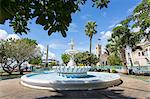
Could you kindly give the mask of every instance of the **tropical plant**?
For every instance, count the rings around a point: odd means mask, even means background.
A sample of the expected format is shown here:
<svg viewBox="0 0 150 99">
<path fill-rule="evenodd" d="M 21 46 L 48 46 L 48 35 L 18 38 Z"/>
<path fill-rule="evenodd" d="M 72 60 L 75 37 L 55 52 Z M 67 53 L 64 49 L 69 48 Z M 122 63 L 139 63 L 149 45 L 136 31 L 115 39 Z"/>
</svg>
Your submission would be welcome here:
<svg viewBox="0 0 150 99">
<path fill-rule="evenodd" d="M 62 54 L 61 57 L 62 60 L 65 65 L 67 66 L 67 62 L 68 63 L 70 59 L 70 55 L 66 54 Z"/>
<path fill-rule="evenodd" d="M 86 35 L 90 38 L 90 48 L 89 52 L 91 53 L 92 45 L 92 41 L 93 35 L 97 33 L 96 26 L 97 28 L 97 26 L 96 22 L 88 22 L 85 27 L 85 31 Z"/>
<path fill-rule="evenodd" d="M 80 10 L 80 5 L 84 5 L 87 0 L 0 0 L 0 24 L 4 24 L 6 20 L 10 20 L 9 25 L 14 28 L 15 33 L 21 33 L 19 34 L 25 33 L 26 35 L 29 30 L 28 25 L 29 20 L 36 19 L 35 23 L 43 26 L 43 29 L 48 31 L 48 35 L 50 35 L 53 33 L 57 32 L 61 32 L 62 36 L 65 37 L 66 37 L 66 31 L 68 31 L 68 28 L 70 24 L 72 21 L 71 15 L 76 12 Z M 106 7 L 107 9 L 107 6 L 110 1 L 108 0 L 92 0 L 93 3 L 92 4 L 93 7 L 96 7 L 101 9 Z"/>
</svg>

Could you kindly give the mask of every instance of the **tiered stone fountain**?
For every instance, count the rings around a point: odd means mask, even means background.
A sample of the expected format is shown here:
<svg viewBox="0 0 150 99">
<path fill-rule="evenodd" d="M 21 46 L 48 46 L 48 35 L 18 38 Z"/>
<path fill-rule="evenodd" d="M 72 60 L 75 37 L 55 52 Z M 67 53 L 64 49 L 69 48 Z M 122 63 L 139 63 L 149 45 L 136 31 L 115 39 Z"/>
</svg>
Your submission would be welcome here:
<svg viewBox="0 0 150 99">
<path fill-rule="evenodd" d="M 56 71 L 54 72 L 57 72 L 60 76 L 67 77 L 69 78 L 69 77 L 73 78 L 78 77 L 86 77 L 87 75 L 87 71 L 89 71 L 91 67 L 89 66 L 77 66 L 74 60 L 74 55 L 78 53 L 78 51 L 74 49 L 74 42 L 75 41 L 71 40 L 71 43 L 68 44 L 72 47 L 70 48 L 72 49 L 66 50 L 66 53 L 70 55 L 70 60 L 67 65 L 68 66 L 55 66 L 52 68 Z"/>
<path fill-rule="evenodd" d="M 53 67 L 54 71 L 45 72 L 41 73 L 35 73 L 27 74 L 21 77 L 21 84 L 28 87 L 40 89 L 57 90 L 89 90 L 94 89 L 107 88 L 111 86 L 117 85 L 121 83 L 120 76 L 117 74 L 108 73 L 94 72 L 87 72 L 90 70 L 91 66 L 76 66 L 76 64 L 74 60 L 74 55 L 78 53 L 78 51 L 76 50 L 74 50 L 74 44 L 73 39 L 70 44 L 71 45 L 71 49 L 66 51 L 66 53 L 70 55 L 71 57 L 69 62 L 67 66 L 55 66 Z"/>
</svg>

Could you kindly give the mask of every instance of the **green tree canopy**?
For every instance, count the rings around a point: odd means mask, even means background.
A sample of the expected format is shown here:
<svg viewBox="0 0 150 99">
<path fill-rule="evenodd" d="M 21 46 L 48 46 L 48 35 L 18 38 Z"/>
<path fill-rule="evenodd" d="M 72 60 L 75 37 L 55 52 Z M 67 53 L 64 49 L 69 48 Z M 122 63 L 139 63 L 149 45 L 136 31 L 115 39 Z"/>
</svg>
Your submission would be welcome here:
<svg viewBox="0 0 150 99">
<path fill-rule="evenodd" d="M 97 64 L 98 60 L 97 56 L 94 54 L 90 53 L 87 51 L 85 52 L 80 52 L 75 55 L 75 60 L 78 66 L 79 65 L 81 64 L 85 66 L 89 65 L 93 65 L 93 66 Z"/>
<path fill-rule="evenodd" d="M 21 33 L 19 34 L 26 33 L 26 35 L 29 30 L 28 25 L 29 20 L 32 20 L 34 17 L 36 20 L 36 24 L 39 24 L 43 26 L 43 29 L 48 31 L 48 35 L 50 35 L 55 32 L 62 32 L 60 33 L 64 36 L 62 37 L 66 37 L 66 31 L 68 31 L 69 24 L 73 21 L 72 20 L 71 15 L 76 12 L 80 10 L 79 5 L 84 5 L 87 0 L 0 0 L 0 24 L 4 24 L 6 20 L 10 20 L 10 26 L 13 27 L 15 33 Z M 106 7 L 107 9 L 107 6 L 110 1 L 108 0 L 92 0 L 93 4 L 91 5 L 94 7 L 101 8 L 99 9 Z"/>
<path fill-rule="evenodd" d="M 70 57 L 68 54 L 62 54 L 61 57 L 62 60 L 65 65 L 67 65 L 68 61 L 69 63 Z"/>
<path fill-rule="evenodd" d="M 75 55 L 75 61 L 77 65 L 82 65 L 87 66 L 91 64 L 92 65 L 96 65 L 98 61 L 98 59 L 96 55 L 91 53 L 91 54 L 87 51 L 85 52 L 80 52 Z M 62 54 L 61 59 L 62 57 L 63 63 L 67 65 L 67 63 L 68 63 L 70 59 L 70 55 L 66 54 Z"/>
<path fill-rule="evenodd" d="M 1 65 L 4 70 L 5 71 L 9 73 L 10 74 L 17 66 L 20 72 L 21 74 L 22 72 L 22 71 L 21 67 L 23 63 L 28 61 L 34 58 L 36 58 L 40 56 L 41 54 L 40 50 L 37 46 L 37 44 L 35 40 L 27 39 L 29 38 L 26 38 L 22 39 L 17 39 L 19 40 L 13 39 L 9 39 L 4 41 L 0 41 L 0 51 L 1 49 L 0 53 L 4 53 L 0 55 L 1 63 Z"/>
<path fill-rule="evenodd" d="M 118 55 L 118 54 L 113 53 L 109 55 L 108 58 L 108 63 L 112 66 L 118 65 L 122 65 L 122 62 L 119 56 Z"/>
<path fill-rule="evenodd" d="M 57 66 L 58 65 L 57 62 L 54 61 L 48 64 L 50 66 Z"/>
<path fill-rule="evenodd" d="M 123 20 L 122 23 L 124 23 L 128 26 L 130 26 L 130 28 L 138 28 L 139 26 L 140 30 L 141 31 L 136 32 L 136 36 L 137 35 L 139 40 L 145 39 L 146 40 L 150 41 L 150 0 L 142 0 L 142 2 L 137 6 L 136 7 L 133 12 L 131 16 L 130 14 L 129 18 L 128 16 L 127 19 Z"/>
<path fill-rule="evenodd" d="M 38 65 L 42 63 L 42 58 L 40 57 L 36 57 L 38 58 L 33 58 L 29 60 L 29 64 L 33 64 Z"/>
</svg>

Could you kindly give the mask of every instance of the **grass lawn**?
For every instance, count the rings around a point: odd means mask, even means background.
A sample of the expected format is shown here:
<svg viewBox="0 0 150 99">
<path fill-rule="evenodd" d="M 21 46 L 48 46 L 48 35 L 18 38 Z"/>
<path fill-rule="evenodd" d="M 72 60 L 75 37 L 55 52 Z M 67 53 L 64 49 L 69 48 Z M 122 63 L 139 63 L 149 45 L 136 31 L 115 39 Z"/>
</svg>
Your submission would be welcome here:
<svg viewBox="0 0 150 99">
<path fill-rule="evenodd" d="M 9 73 L 4 73 L 1 75 L 0 76 L 0 80 L 4 80 L 16 78 L 19 78 L 23 75 L 20 75 L 20 72 L 13 72 L 12 75 L 7 74 Z M 31 72 L 22 72 L 25 74 L 29 73 Z"/>
</svg>

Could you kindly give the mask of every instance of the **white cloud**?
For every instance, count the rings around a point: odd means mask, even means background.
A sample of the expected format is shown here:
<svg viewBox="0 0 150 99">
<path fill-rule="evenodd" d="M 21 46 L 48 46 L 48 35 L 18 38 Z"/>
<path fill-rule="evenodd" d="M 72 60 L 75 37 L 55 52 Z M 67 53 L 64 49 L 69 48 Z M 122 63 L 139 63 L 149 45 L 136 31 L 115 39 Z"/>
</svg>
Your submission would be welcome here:
<svg viewBox="0 0 150 99">
<path fill-rule="evenodd" d="M 135 28 L 131 29 L 131 32 L 139 32 L 140 31 L 140 27 Z"/>
<path fill-rule="evenodd" d="M 86 20 L 91 19 L 91 15 L 87 14 L 84 15 L 83 16 L 82 14 L 81 19 Z"/>
<path fill-rule="evenodd" d="M 122 24 L 118 24 L 114 27 L 121 26 L 122 26 Z"/>
<path fill-rule="evenodd" d="M 54 42 L 49 44 L 49 48 L 56 49 L 65 49 L 69 47 L 69 45 L 65 43 L 59 42 Z"/>
<path fill-rule="evenodd" d="M 133 6 L 127 10 L 127 13 L 132 13 L 136 7 L 136 6 L 140 4 L 142 0 L 139 0 L 136 5 Z"/>
<path fill-rule="evenodd" d="M 40 47 L 41 52 L 43 52 L 47 49 L 41 44 L 38 44 L 39 49 Z"/>
<path fill-rule="evenodd" d="M 20 39 L 20 37 L 16 34 L 9 34 L 4 30 L 0 29 L 0 40 L 4 39 L 2 40 L 4 40 L 12 38 L 13 39 Z"/>
<path fill-rule="evenodd" d="M 119 23 L 121 19 L 119 18 L 113 18 L 111 22 L 110 21 L 111 25 L 107 27 L 110 29 L 114 27 L 117 27 L 115 26 L 119 24 L 117 23 Z"/>
<path fill-rule="evenodd" d="M 106 12 L 102 12 L 101 14 L 104 18 L 106 16 Z"/>
<path fill-rule="evenodd" d="M 49 48 L 55 49 L 59 48 L 59 45 L 55 43 L 51 43 L 53 44 L 49 44 Z"/>
<path fill-rule="evenodd" d="M 108 27 L 109 29 L 115 27 L 115 24 L 113 24 Z"/>
<path fill-rule="evenodd" d="M 132 13 L 136 6 L 132 6 L 134 7 L 129 8 L 127 12 L 130 13 Z"/>
<path fill-rule="evenodd" d="M 139 32 L 141 28 L 140 27 L 137 27 L 132 29 L 131 28 L 131 32 Z M 150 27 L 148 27 L 144 32 L 146 33 L 150 33 Z"/>
<path fill-rule="evenodd" d="M 78 29 L 76 24 L 75 23 L 71 23 L 69 27 L 69 30 L 67 31 L 72 32 L 78 32 Z"/>
<path fill-rule="evenodd" d="M 20 39 L 20 37 L 16 34 L 10 34 L 5 38 L 7 39 L 11 39 L 9 38 L 16 39 Z"/>
<path fill-rule="evenodd" d="M 56 59 L 56 55 L 50 51 L 48 53 L 49 57 L 48 55 L 49 60 L 50 58 L 55 59 Z"/>
<path fill-rule="evenodd" d="M 48 51 L 48 59 L 56 59 L 56 55 L 50 51 Z M 42 58 L 42 59 L 46 59 L 46 51 L 44 51 Z"/>
<path fill-rule="evenodd" d="M 57 43 L 51 43 L 53 44 L 49 44 L 49 48 L 56 49 L 62 48 L 62 45 L 61 45 Z"/>
<path fill-rule="evenodd" d="M 104 35 L 106 33 L 103 31 L 99 33 L 102 35 Z"/>
<path fill-rule="evenodd" d="M 111 38 L 112 31 L 109 31 L 105 32 L 105 33 L 102 38 L 104 39 L 108 39 Z"/>
<path fill-rule="evenodd" d="M 76 49 L 80 51 L 80 52 L 89 51 L 89 48 L 87 47 L 81 47 L 81 46 Z"/>
<path fill-rule="evenodd" d="M 38 46 L 40 49 L 42 53 L 43 54 L 42 59 L 46 59 L 46 47 L 44 45 L 40 44 L 38 44 Z M 48 51 L 48 59 L 56 59 L 56 55 L 50 51 Z"/>
<path fill-rule="evenodd" d="M 6 39 L 6 38 L 8 34 L 5 30 L 0 29 L 0 40 L 1 40 L 4 39 L 2 40 Z"/>
<path fill-rule="evenodd" d="M 145 31 L 145 33 L 148 33 L 146 34 L 150 33 L 150 25 Z"/>
<path fill-rule="evenodd" d="M 108 27 L 109 29 L 119 26 L 123 26 L 120 24 L 113 24 Z"/>
</svg>

